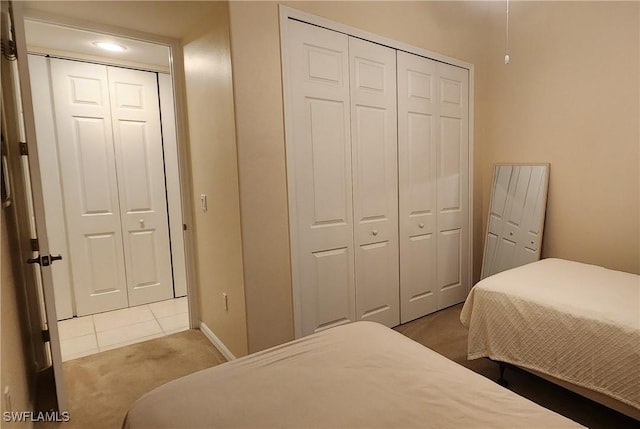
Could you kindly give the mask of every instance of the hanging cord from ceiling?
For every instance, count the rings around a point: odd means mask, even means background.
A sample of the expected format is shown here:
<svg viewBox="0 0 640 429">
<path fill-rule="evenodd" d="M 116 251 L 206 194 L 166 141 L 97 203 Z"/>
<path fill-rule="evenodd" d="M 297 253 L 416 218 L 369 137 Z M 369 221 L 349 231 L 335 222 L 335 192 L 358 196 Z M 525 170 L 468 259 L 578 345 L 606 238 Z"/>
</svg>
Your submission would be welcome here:
<svg viewBox="0 0 640 429">
<path fill-rule="evenodd" d="M 504 61 L 505 65 L 509 64 L 510 60 L 509 49 L 509 0 L 506 0 L 506 13 L 505 46 L 505 52 Z"/>
</svg>

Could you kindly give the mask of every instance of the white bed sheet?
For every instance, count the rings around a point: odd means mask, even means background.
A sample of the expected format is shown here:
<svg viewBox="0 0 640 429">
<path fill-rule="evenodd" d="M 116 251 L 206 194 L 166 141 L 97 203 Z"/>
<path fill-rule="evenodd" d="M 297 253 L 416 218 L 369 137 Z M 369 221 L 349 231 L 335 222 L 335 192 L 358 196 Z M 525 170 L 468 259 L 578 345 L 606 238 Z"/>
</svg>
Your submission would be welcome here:
<svg viewBox="0 0 640 429">
<path fill-rule="evenodd" d="M 512 269 L 484 279 L 473 287 L 463 307 L 460 319 L 469 328 L 468 359 L 487 357 L 537 371 L 609 396 L 640 410 L 640 276 L 581 263 L 551 258 Z"/>
<path fill-rule="evenodd" d="M 275 348 L 226 363 L 168 383 L 143 396 L 129 411 L 124 423 L 124 429 L 205 428 L 511 428 L 573 428 L 581 426 L 516 394 L 469 370 L 390 329 L 372 322 L 358 322 L 327 330 Z"/>
</svg>

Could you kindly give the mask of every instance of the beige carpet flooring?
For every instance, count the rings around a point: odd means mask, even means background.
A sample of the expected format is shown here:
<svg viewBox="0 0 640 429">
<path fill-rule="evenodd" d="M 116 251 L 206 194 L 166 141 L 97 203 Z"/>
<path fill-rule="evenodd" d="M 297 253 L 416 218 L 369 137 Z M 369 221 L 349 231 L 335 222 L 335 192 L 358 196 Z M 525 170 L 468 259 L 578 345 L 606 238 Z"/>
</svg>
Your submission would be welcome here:
<svg viewBox="0 0 640 429">
<path fill-rule="evenodd" d="M 63 363 L 72 421 L 61 425 L 37 423 L 36 429 L 48 428 L 71 429 L 118 429 L 129 406 L 144 393 L 172 379 L 224 362 L 224 358 L 220 354 L 199 331 L 192 330 L 134 345 L 70 361 Z M 527 398 L 593 429 L 608 428 L 623 429 L 640 427 L 638 422 L 518 369 L 507 369 L 506 375 L 510 389 Z M 499 374 L 497 365 L 486 359 L 466 361 L 467 330 L 459 322 L 460 304 L 395 328 L 399 332 L 482 375 L 495 380 Z"/>
<path fill-rule="evenodd" d="M 38 423 L 34 426 L 38 429 L 50 428 L 69 429 L 116 429 L 120 428 L 125 415 L 130 406 L 143 394 L 173 379 L 225 362 L 226 360 L 199 330 L 189 330 L 183 332 L 65 362 L 63 368 L 70 411 L 70 421 L 66 423 Z"/>
</svg>

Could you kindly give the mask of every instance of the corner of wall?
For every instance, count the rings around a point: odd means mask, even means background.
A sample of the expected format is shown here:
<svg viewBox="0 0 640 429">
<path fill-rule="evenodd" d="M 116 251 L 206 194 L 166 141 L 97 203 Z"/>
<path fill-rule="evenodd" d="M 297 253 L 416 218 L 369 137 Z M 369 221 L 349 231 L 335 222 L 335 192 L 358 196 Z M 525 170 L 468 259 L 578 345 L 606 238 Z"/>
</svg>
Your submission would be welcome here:
<svg viewBox="0 0 640 429">
<path fill-rule="evenodd" d="M 228 2 L 223 2 L 202 3 L 201 20 L 193 25 L 192 30 L 182 39 L 188 124 L 191 179 L 194 200 L 189 203 L 193 208 L 194 224 L 192 234 L 195 242 L 198 285 L 197 290 L 201 322 L 235 355 L 246 355 L 248 350 L 240 213 L 240 204 L 234 104 L 231 65 Z M 205 196 L 207 203 L 206 209 L 202 207 L 201 196 Z"/>
</svg>

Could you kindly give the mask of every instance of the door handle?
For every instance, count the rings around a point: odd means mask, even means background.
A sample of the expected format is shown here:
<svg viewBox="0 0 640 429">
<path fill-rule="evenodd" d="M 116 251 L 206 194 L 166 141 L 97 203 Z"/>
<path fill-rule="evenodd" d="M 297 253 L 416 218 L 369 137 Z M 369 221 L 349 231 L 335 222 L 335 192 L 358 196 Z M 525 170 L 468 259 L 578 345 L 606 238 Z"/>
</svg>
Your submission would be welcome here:
<svg viewBox="0 0 640 429">
<path fill-rule="evenodd" d="M 25 261 L 29 264 L 33 264 L 36 263 L 40 265 L 41 266 L 45 266 L 45 267 L 50 265 L 54 262 L 59 260 L 63 260 L 61 255 L 54 255 L 56 256 L 48 255 L 41 255 L 36 258 L 32 258 Z"/>
</svg>

